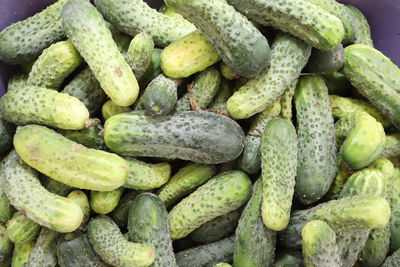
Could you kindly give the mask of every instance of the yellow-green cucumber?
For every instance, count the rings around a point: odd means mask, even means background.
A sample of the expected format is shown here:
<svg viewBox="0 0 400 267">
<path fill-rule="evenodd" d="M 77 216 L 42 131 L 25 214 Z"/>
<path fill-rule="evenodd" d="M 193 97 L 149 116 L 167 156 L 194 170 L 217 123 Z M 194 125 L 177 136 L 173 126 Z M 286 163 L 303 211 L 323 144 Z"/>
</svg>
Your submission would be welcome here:
<svg viewBox="0 0 400 267">
<path fill-rule="evenodd" d="M 119 188 L 111 191 L 106 191 L 102 192 L 96 191 L 91 191 L 90 196 L 90 206 L 93 211 L 99 214 L 103 214 L 103 215 L 107 214 L 111 212 L 115 209 L 119 202 L 121 196 L 123 192 L 123 188 Z"/>
<path fill-rule="evenodd" d="M 13 252 L 11 267 L 22 267 L 28 260 L 29 256 L 33 249 L 34 245 L 34 240 L 29 242 L 20 244 L 15 244 Z"/>
<path fill-rule="evenodd" d="M 90 217 L 90 206 L 89 201 L 87 196 L 83 191 L 79 190 L 74 190 L 67 195 L 67 199 L 68 198 L 72 200 L 81 208 L 83 215 L 83 219 L 81 225 L 81 227 L 86 225 Z"/>
<path fill-rule="evenodd" d="M 285 90 L 282 96 L 282 98 L 280 102 L 281 106 L 281 112 L 280 116 L 284 119 L 291 121 L 292 121 L 293 115 L 293 107 L 292 105 L 295 93 L 295 91 L 297 87 L 298 80 L 294 80 L 290 86 Z"/>
<path fill-rule="evenodd" d="M 9 200 L 6 194 L 3 189 L 2 185 L 2 181 L 0 181 L 0 223 L 1 223 L 5 224 L 7 221 L 11 219 L 13 215 L 16 211 L 14 207 L 11 205 Z"/>
<path fill-rule="evenodd" d="M 28 76 L 24 73 L 17 73 L 10 77 L 7 83 L 7 92 L 24 87 L 28 78 Z"/>
<path fill-rule="evenodd" d="M 400 133 L 393 133 L 395 134 L 390 134 L 386 135 L 385 139 L 385 143 L 383 151 L 381 155 L 381 156 L 389 158 L 392 157 L 400 156 Z"/>
<path fill-rule="evenodd" d="M 2 225 L 0 225 L 0 266 L 5 267 L 6 267 L 10 266 L 13 250 L 13 244 L 11 240 L 9 239 L 7 234 L 6 227 Z"/>
<path fill-rule="evenodd" d="M 39 235 L 29 256 L 27 262 L 22 266 L 27 267 L 35 267 L 39 266 L 54 267 L 57 265 L 57 241 L 59 236 L 58 232 L 50 230 L 44 227 L 43 227 Z"/>
<path fill-rule="evenodd" d="M 108 100 L 107 102 L 103 104 L 102 109 L 102 115 L 104 120 L 106 120 L 113 116 L 118 114 L 128 112 L 132 110 L 128 107 L 122 106 L 120 106 L 116 104 L 111 100 Z"/>
<path fill-rule="evenodd" d="M 35 240 L 35 239 L 39 233 L 41 226 L 28 218 L 24 213 L 20 211 L 15 213 L 11 220 L 7 224 L 7 234 L 9 238 L 13 243 L 18 244 L 26 243 Z"/>
<path fill-rule="evenodd" d="M 128 49 L 126 53 L 126 57 L 127 61 L 135 75 L 136 79 L 140 80 L 147 69 L 151 63 L 152 55 L 154 47 L 154 43 L 151 37 L 146 34 L 146 33 L 142 31 L 134 37 L 130 43 Z"/>
</svg>

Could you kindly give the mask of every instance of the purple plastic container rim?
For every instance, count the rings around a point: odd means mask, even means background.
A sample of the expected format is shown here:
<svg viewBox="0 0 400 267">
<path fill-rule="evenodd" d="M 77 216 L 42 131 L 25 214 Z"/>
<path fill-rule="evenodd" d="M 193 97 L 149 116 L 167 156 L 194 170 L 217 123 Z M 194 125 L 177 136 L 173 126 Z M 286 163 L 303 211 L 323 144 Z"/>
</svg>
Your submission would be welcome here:
<svg viewBox="0 0 400 267">
<path fill-rule="evenodd" d="M 381 51 L 387 56 L 391 58 L 393 62 L 400 66 L 400 0 L 339 0 L 339 2 L 354 5 L 360 9 L 367 18 L 370 24 L 375 47 Z M 0 30 L 17 21 L 22 20 L 38 12 L 56 0 L 0 0 Z M 6 85 L 9 78 L 16 71 L 16 67 L 4 64 L 0 60 L 0 97 L 6 92 Z M 159 8 L 164 1 L 158 0 L 145 0 L 151 6 L 155 8 Z"/>
</svg>

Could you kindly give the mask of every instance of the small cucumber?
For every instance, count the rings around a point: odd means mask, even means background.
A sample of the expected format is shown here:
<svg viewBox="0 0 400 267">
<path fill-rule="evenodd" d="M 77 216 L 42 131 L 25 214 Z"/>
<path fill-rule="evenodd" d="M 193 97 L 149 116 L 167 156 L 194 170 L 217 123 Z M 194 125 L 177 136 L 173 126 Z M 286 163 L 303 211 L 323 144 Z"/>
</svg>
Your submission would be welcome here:
<svg viewBox="0 0 400 267">
<path fill-rule="evenodd" d="M 397 267 L 399 266 L 400 258 L 400 249 L 396 251 L 391 255 L 392 256 L 387 257 L 385 261 L 381 266 L 382 267 Z"/>
<path fill-rule="evenodd" d="M 0 225 L 0 266 L 5 266 L 3 267 L 9 266 L 9 261 L 11 260 L 13 251 L 13 244 L 11 240 L 9 238 L 7 234 L 6 228 L 2 225 Z"/>
<path fill-rule="evenodd" d="M 284 119 L 291 121 L 292 121 L 293 113 L 293 108 L 292 104 L 297 86 L 298 80 L 294 80 L 290 86 L 285 90 L 282 96 L 281 103 L 281 112 L 280 116 Z"/>
<path fill-rule="evenodd" d="M 1 115 L 4 119 L 17 125 L 23 125 L 33 123 L 41 124 L 57 128 L 65 129 L 78 130 L 83 128 L 85 124 L 85 121 L 89 119 L 89 112 L 83 103 L 76 98 L 65 94 L 59 93 L 54 90 L 33 86 L 26 86 L 18 90 L 9 92 L 0 99 L 0 109 Z"/>
<path fill-rule="evenodd" d="M 150 64 L 139 82 L 140 82 L 140 88 L 144 88 L 156 77 L 160 74 L 162 70 L 161 69 L 160 59 L 162 51 L 162 50 L 158 48 L 154 48 L 153 51 Z"/>
<path fill-rule="evenodd" d="M 386 197 L 386 190 L 387 180 L 381 171 L 374 169 L 366 168 L 356 172 L 352 175 L 350 177 L 347 181 L 343 187 L 339 196 L 341 198 L 350 196 L 369 195 L 375 195 L 384 198 Z"/>
<path fill-rule="evenodd" d="M 43 52 L 35 62 L 32 67 L 32 69 L 27 80 L 27 84 L 58 90 L 65 78 L 66 78 L 81 64 L 83 60 L 79 53 L 70 41 L 61 41 L 44 50 Z"/>
<path fill-rule="evenodd" d="M 93 211 L 99 214 L 107 214 L 111 212 L 115 209 L 119 202 L 121 196 L 123 192 L 123 188 L 119 188 L 111 191 L 100 192 L 98 191 L 91 191 L 90 198 L 90 206 Z"/>
<path fill-rule="evenodd" d="M 77 130 L 59 130 L 58 132 L 67 138 L 73 141 L 83 145 L 89 148 L 97 149 L 102 150 L 105 148 L 105 145 L 103 137 L 104 129 L 102 125 L 98 121 L 94 120 L 88 120 L 89 126 L 90 127 L 86 127 L 81 130 L 75 131 Z M 89 125 L 93 123 L 95 125 Z"/>
<path fill-rule="evenodd" d="M 107 102 L 103 104 L 102 109 L 102 115 L 104 120 L 108 120 L 111 117 L 118 114 L 128 112 L 132 110 L 129 107 L 119 106 L 115 104 L 112 100 L 108 100 Z"/>
<path fill-rule="evenodd" d="M 28 260 L 29 256 L 33 249 L 35 241 L 31 241 L 26 243 L 20 244 L 15 244 L 12 258 L 12 262 L 11 266 L 14 267 L 22 267 Z"/>
<path fill-rule="evenodd" d="M 156 254 L 154 263 L 150 266 L 155 267 L 165 267 L 163 266 L 177 267 L 172 246 L 172 242 L 170 234 L 167 211 L 161 199 L 156 195 L 149 193 L 143 193 L 138 195 L 132 203 L 129 211 L 128 226 L 129 240 L 132 242 L 146 244 L 152 247 Z"/>
<path fill-rule="evenodd" d="M 52 179 L 52 178 L 49 177 L 44 175 L 40 175 L 40 179 L 43 186 L 46 190 L 50 192 L 63 197 L 68 195 L 73 189 L 73 188 L 67 185 Z"/>
<path fill-rule="evenodd" d="M 398 223 L 400 219 L 400 170 L 396 168 L 395 170 L 395 174 L 390 180 L 388 188 L 391 190 L 390 195 L 391 214 L 390 223 L 390 229 L 391 233 L 390 242 L 390 251 L 395 251 L 400 249 L 400 224 Z"/>
<path fill-rule="evenodd" d="M 113 190 L 125 184 L 129 172 L 129 168 L 127 162 L 117 155 L 107 152 L 99 150 L 89 149 L 81 145 L 70 140 L 50 129 L 42 126 L 34 125 L 28 125 L 19 129 L 14 138 L 14 145 L 16 150 L 23 160 L 25 162 L 39 171 L 55 180 L 77 188 L 94 190 L 99 191 L 108 191 Z"/>
<path fill-rule="evenodd" d="M 223 62 L 221 62 L 220 66 L 220 70 L 221 74 L 225 79 L 230 80 L 235 80 L 240 78 L 240 76 L 231 69 L 233 68 L 231 68 Z"/>
<path fill-rule="evenodd" d="M 351 91 L 352 93 L 353 88 L 349 82 L 346 78 L 343 73 L 339 72 L 332 72 L 334 73 L 325 74 L 324 77 L 327 86 L 329 90 L 329 94 L 334 95 L 347 96 Z"/>
<path fill-rule="evenodd" d="M 314 48 L 307 64 L 306 69 L 311 72 L 317 74 L 327 74 L 338 71 L 343 67 L 344 61 L 344 56 L 345 52 L 342 44 L 340 44 L 333 49 L 329 51 L 322 51 Z M 306 0 L 309 1 L 311 0 Z"/>
<path fill-rule="evenodd" d="M 386 135 L 385 139 L 385 143 L 383 151 L 381 155 L 381 156 L 386 157 L 393 157 L 400 156 L 400 133 L 394 133 L 396 134 L 392 134 Z"/>
<path fill-rule="evenodd" d="M 355 7 L 351 5 L 346 5 L 352 16 L 355 33 L 355 37 L 353 41 L 354 44 L 363 44 L 368 45 L 373 47 L 373 41 L 371 37 L 371 32 L 370 27 L 367 20 L 360 10 L 359 10 Z"/>
<path fill-rule="evenodd" d="M 22 73 L 16 73 L 18 74 L 14 74 L 8 81 L 7 87 L 7 91 L 11 91 L 24 87 L 28 78 L 28 77 L 26 74 Z"/>
<path fill-rule="evenodd" d="M 197 30 L 172 43 L 165 48 L 161 54 L 161 64 L 164 74 L 172 78 L 185 78 L 190 76 L 195 73 L 200 72 L 219 61 L 220 57 L 215 49 L 200 30 Z"/>
<path fill-rule="evenodd" d="M 30 254 L 29 253 L 28 261 L 22 266 L 27 267 L 35 267 L 39 266 L 54 267 L 57 265 L 57 242 L 59 235 L 59 233 L 48 229 L 43 227 L 38 237 Z"/>
<path fill-rule="evenodd" d="M 139 87 L 135 77 L 131 69 L 118 49 L 106 24 L 101 14 L 89 1 L 75 0 L 69 0 L 62 9 L 62 23 L 65 31 L 70 40 L 88 64 L 105 92 L 117 105 L 124 106 L 128 106 L 134 103 L 138 95 Z"/>
<path fill-rule="evenodd" d="M 127 61 L 135 75 L 138 80 L 142 78 L 143 75 L 151 63 L 152 55 L 154 47 L 154 43 L 151 37 L 147 36 L 145 32 L 141 32 L 135 36 L 130 43 L 129 47 L 127 51 L 126 56 Z"/>
<path fill-rule="evenodd" d="M 101 215 L 89 221 L 88 230 L 88 235 L 92 246 L 96 253 L 107 263 L 114 266 L 125 267 L 129 267 L 133 266 L 142 267 L 150 266 L 154 261 L 155 257 L 155 253 L 151 247 L 147 245 L 129 242 L 124 238 L 117 225 L 108 216 Z"/>
<path fill-rule="evenodd" d="M 68 198 L 72 200 L 81 208 L 83 215 L 83 219 L 81 225 L 81 227 L 86 225 L 90 217 L 90 206 L 89 201 L 87 196 L 83 191 L 79 190 L 75 190 L 68 194 L 67 197 Z"/>
<path fill-rule="evenodd" d="M 138 194 L 136 191 L 129 190 L 131 191 L 122 196 L 120 201 L 118 205 L 110 215 L 113 220 L 120 228 L 125 229 L 127 225 L 128 220 L 129 210 L 134 200 Z M 126 189 L 125 192 L 127 191 Z"/>
<path fill-rule="evenodd" d="M 244 172 L 238 171 L 233 171 L 220 174 L 215 177 L 200 187 L 194 192 L 173 207 L 169 214 L 170 227 L 172 239 L 179 239 L 185 237 L 203 224 L 221 215 L 225 214 L 238 208 L 244 204 L 251 197 L 251 183 L 248 177 Z"/>
<path fill-rule="evenodd" d="M 7 234 L 10 240 L 16 244 L 20 244 L 30 242 L 34 240 L 39 233 L 41 226 L 31 220 L 24 215 L 23 212 L 16 212 L 12 218 L 7 224 Z"/>
<path fill-rule="evenodd" d="M 0 181 L 0 223 L 1 223 L 5 224 L 7 221 L 11 219 L 13 215 L 16 211 L 14 207 L 11 205 L 9 200 L 5 192 L 4 191 L 2 184 L 2 181 Z"/>
<path fill-rule="evenodd" d="M 226 104 L 228 99 L 232 96 L 233 92 L 233 83 L 230 81 L 223 78 L 222 77 L 220 88 L 217 92 L 213 100 L 209 105 L 208 108 L 215 109 L 226 109 Z"/>
<path fill-rule="evenodd" d="M 338 199 L 343 186 L 351 175 L 352 174 L 351 169 L 344 163 L 339 154 L 338 163 L 338 171 L 335 178 L 334 179 L 328 192 L 325 196 L 326 200 L 331 200 Z"/>
</svg>

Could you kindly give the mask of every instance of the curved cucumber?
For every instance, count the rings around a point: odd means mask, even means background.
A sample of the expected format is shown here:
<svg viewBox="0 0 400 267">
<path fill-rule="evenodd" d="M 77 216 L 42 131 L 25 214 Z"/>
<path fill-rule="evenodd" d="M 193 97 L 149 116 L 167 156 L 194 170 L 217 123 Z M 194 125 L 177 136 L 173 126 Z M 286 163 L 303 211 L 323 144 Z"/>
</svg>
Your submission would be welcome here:
<svg viewBox="0 0 400 267">
<path fill-rule="evenodd" d="M 108 100 L 102 107 L 102 115 L 104 119 L 104 120 L 108 120 L 111 117 L 118 114 L 128 112 L 131 110 L 129 107 L 121 106 L 116 105 L 112 100 Z"/>
<path fill-rule="evenodd" d="M 371 37 L 371 32 L 370 27 L 367 20 L 360 10 L 359 10 L 355 7 L 351 5 L 346 5 L 346 6 L 350 12 L 351 15 L 353 20 L 355 37 L 353 41 L 354 44 L 363 44 L 368 45 L 373 47 L 373 41 Z"/>
<path fill-rule="evenodd" d="M 52 130 L 45 127 L 34 125 L 29 125 L 19 129 L 14 138 L 14 145 L 17 152 L 26 163 L 51 178 L 68 185 L 82 189 L 87 189 L 101 191 L 107 191 L 115 189 L 125 184 L 129 171 L 128 165 L 126 161 L 117 155 L 99 150 L 89 149 L 66 138 Z"/>
<path fill-rule="evenodd" d="M 77 130 L 59 130 L 58 132 L 67 138 L 73 141 L 83 145 L 89 148 L 97 149 L 101 150 L 105 148 L 105 145 L 103 137 L 104 129 L 102 125 L 98 121 L 94 120 L 90 121 L 90 120 L 86 123 L 93 123 L 96 125 L 89 125 L 89 127 L 86 127 L 81 130 L 75 131 Z"/>
<path fill-rule="evenodd" d="M 126 54 L 127 61 L 134 73 L 137 79 L 141 79 L 143 75 L 151 63 L 152 55 L 154 47 L 154 43 L 151 37 L 147 36 L 145 32 L 141 32 L 135 36 L 130 43 L 129 47 Z"/>
<path fill-rule="evenodd" d="M 18 73 L 9 78 L 7 86 L 7 91 L 11 91 L 24 87 L 28 78 L 28 77 L 26 74 L 22 73 Z"/>
<path fill-rule="evenodd" d="M 123 229 L 126 228 L 128 220 L 129 210 L 134 200 L 138 194 L 136 191 L 131 191 L 122 196 L 122 197 L 118 205 L 110 215 L 113 220 L 119 227 Z"/>
<path fill-rule="evenodd" d="M 2 225 L 0 225 L 0 266 L 5 266 L 3 267 L 9 266 L 9 263 L 12 257 L 13 247 L 13 245 L 7 234 L 6 228 Z"/>
<path fill-rule="evenodd" d="M 27 267 L 35 267 L 39 266 L 54 267 L 57 265 L 57 241 L 59 236 L 59 232 L 52 231 L 44 227 L 43 227 L 38 237 L 30 254 L 29 253 L 28 261 L 22 266 Z"/>
<path fill-rule="evenodd" d="M 317 74 L 328 74 L 337 71 L 341 69 L 344 63 L 344 56 L 345 52 L 342 44 L 340 44 L 333 49 L 329 51 L 322 51 L 317 49 L 313 49 L 312 53 L 308 62 L 306 69 L 311 72 Z M 333 1 L 337 2 L 334 0 Z"/>
<path fill-rule="evenodd" d="M 83 215 L 83 219 L 81 225 L 81 227 L 85 225 L 88 221 L 90 217 L 90 206 L 88 198 L 84 192 L 79 190 L 75 190 L 68 194 L 67 197 L 68 198 L 72 200 L 81 208 Z"/>
<path fill-rule="evenodd" d="M 19 244 L 15 244 L 12 258 L 12 262 L 11 266 L 14 267 L 22 267 L 28 260 L 29 256 L 33 249 L 34 245 L 34 241 L 30 241 L 30 242 Z"/>
<path fill-rule="evenodd" d="M 233 83 L 230 81 L 222 78 L 220 88 L 217 92 L 213 100 L 209 105 L 208 108 L 215 109 L 226 109 L 226 104 L 228 99 L 232 96 L 233 92 Z"/>
<path fill-rule="evenodd" d="M 23 212 L 16 212 L 13 217 L 7 224 L 7 234 L 10 240 L 16 244 L 20 244 L 30 242 L 36 238 L 39 233 L 41 226 L 31 220 L 24 215 Z"/>
<path fill-rule="evenodd" d="M 111 212 L 115 209 L 119 202 L 121 196 L 123 192 L 123 188 L 119 188 L 111 191 L 100 192 L 98 191 L 91 191 L 90 198 L 90 206 L 94 212 L 98 213 L 99 214 L 107 214 Z"/>
<path fill-rule="evenodd" d="M 290 86 L 285 90 L 282 96 L 281 103 L 281 112 L 280 116 L 284 119 L 291 121 L 292 121 L 293 113 L 293 109 L 292 104 L 294 97 L 295 91 L 297 87 L 298 80 L 294 80 Z"/>
</svg>

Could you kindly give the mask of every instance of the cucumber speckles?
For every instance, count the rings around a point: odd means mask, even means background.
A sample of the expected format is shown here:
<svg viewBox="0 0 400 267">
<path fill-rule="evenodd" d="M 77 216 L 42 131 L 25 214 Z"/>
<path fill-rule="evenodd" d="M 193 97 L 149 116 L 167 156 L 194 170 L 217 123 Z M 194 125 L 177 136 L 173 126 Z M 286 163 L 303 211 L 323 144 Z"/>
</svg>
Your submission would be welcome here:
<svg viewBox="0 0 400 267">
<path fill-rule="evenodd" d="M 126 59 L 129 64 L 135 75 L 136 79 L 141 79 L 146 70 L 149 66 L 151 62 L 154 47 L 154 43 L 151 37 L 147 36 L 145 32 L 141 32 L 135 36 L 130 43 L 129 47 L 126 53 Z"/>
</svg>

